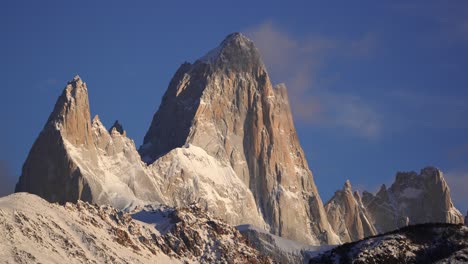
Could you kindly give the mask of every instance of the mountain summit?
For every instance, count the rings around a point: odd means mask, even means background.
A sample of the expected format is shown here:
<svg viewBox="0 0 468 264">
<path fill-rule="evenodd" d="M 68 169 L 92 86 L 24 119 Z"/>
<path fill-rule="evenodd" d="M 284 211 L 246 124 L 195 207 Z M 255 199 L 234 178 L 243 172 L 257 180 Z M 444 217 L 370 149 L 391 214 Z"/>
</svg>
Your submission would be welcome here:
<svg viewBox="0 0 468 264">
<path fill-rule="evenodd" d="M 215 49 L 192 64 L 183 64 L 175 74 L 147 133 L 140 151 L 144 160 L 149 164 L 171 149 L 188 144 L 192 144 L 201 148 L 221 162 L 233 168 L 237 176 L 254 195 L 257 208 L 274 233 L 308 243 L 334 243 L 339 242 L 328 223 L 324 209 L 295 130 L 288 100 L 287 91 L 284 85 L 274 87 L 271 82 L 257 49 L 252 42 L 240 33 L 235 33 L 230 35 Z"/>
</svg>

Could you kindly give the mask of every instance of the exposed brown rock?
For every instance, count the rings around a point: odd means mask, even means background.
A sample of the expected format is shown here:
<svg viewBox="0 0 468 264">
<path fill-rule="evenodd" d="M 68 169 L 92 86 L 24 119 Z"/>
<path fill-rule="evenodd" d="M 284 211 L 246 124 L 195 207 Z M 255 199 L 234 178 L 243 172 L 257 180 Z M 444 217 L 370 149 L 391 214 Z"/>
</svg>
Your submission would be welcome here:
<svg viewBox="0 0 468 264">
<path fill-rule="evenodd" d="M 68 83 L 58 100 L 43 130 L 35 142 L 23 166 L 22 174 L 16 187 L 15 191 L 20 192 L 25 191 L 36 194 L 52 202 L 58 202 L 63 203 L 67 201 L 87 200 L 91 200 L 91 191 L 87 180 L 82 174 L 80 169 L 70 156 L 65 145 L 65 141 L 69 141 L 76 145 L 83 146 L 87 151 L 83 154 L 88 156 L 91 163 L 96 163 L 96 153 L 93 148 L 90 148 L 93 144 L 91 129 L 89 106 L 86 84 L 77 75 L 73 80 Z"/>
<path fill-rule="evenodd" d="M 363 206 L 361 198 L 358 192 L 352 192 L 352 188 L 348 179 L 345 184 L 342 190 L 336 191 L 333 197 L 326 203 L 325 208 L 328 218 L 333 229 L 342 242 L 349 242 L 359 240 L 365 237 L 378 234 L 365 207 Z"/>
</svg>

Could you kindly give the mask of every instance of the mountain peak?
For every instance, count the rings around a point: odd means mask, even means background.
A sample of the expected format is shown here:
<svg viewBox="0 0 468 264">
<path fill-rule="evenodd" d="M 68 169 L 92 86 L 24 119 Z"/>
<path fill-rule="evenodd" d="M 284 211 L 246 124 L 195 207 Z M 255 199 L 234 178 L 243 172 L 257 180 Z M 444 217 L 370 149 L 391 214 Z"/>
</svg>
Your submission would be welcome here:
<svg viewBox="0 0 468 264">
<path fill-rule="evenodd" d="M 109 130 L 109 133 L 111 133 L 111 135 L 114 130 L 116 131 L 122 135 L 126 134 L 125 133 L 125 132 L 122 125 L 120 124 L 118 120 L 117 119 Z"/>
<path fill-rule="evenodd" d="M 343 190 L 350 190 L 351 192 L 352 188 L 349 178 L 348 181 L 347 179 L 344 185 Z"/>
<path fill-rule="evenodd" d="M 237 32 L 228 35 L 221 43 L 218 47 L 208 52 L 205 56 L 201 57 L 198 61 L 208 64 L 213 64 L 223 68 L 229 68 L 241 71 L 251 71 L 257 69 L 259 67 L 264 68 L 259 52 L 252 41 L 243 34 Z"/>
</svg>

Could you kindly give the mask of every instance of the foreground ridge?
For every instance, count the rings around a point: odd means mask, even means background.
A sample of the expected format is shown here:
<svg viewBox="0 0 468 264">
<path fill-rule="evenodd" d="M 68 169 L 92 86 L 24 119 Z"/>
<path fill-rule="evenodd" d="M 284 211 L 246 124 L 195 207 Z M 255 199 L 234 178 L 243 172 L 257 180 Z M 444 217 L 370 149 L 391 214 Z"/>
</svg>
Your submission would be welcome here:
<svg viewBox="0 0 468 264">
<path fill-rule="evenodd" d="M 51 263 L 165 263 L 271 263 L 270 259 L 261 255 L 258 251 L 247 245 L 246 241 L 236 229 L 207 214 L 194 205 L 178 209 L 163 206 L 149 207 L 133 216 L 108 206 L 98 206 L 79 201 L 75 204 L 68 203 L 63 206 L 51 204 L 37 196 L 25 193 L 18 193 L 0 199 L 0 262 L 30 263 L 34 262 Z"/>
<path fill-rule="evenodd" d="M 311 259 L 309 264 L 318 263 L 322 264 L 333 263 L 464 263 L 468 262 L 468 227 L 458 224 L 448 224 L 444 223 L 434 224 L 429 223 L 405 227 L 401 229 L 381 235 L 371 237 L 355 242 L 342 245 Z"/>
</svg>

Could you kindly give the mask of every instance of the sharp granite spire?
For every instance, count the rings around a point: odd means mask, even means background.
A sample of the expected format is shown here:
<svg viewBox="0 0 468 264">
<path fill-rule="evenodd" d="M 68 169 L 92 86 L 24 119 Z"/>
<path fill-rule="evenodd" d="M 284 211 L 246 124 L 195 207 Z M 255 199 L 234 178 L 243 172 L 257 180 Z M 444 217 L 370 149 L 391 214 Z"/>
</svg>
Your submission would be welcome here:
<svg viewBox="0 0 468 264">
<path fill-rule="evenodd" d="M 221 162 L 233 168 L 237 176 L 254 195 L 257 207 L 273 233 L 310 244 L 335 243 L 339 241 L 331 229 L 324 209 L 295 130 L 286 90 L 284 85 L 273 87 L 259 53 L 253 42 L 240 33 L 232 33 L 219 46 L 193 64 L 186 63 L 181 66 L 174 76 L 146 135 L 140 152 L 144 160 L 150 164 L 172 149 L 190 144 L 200 147 Z"/>
</svg>

